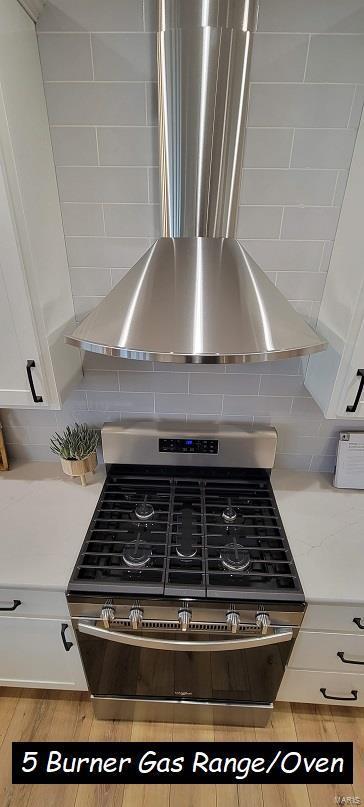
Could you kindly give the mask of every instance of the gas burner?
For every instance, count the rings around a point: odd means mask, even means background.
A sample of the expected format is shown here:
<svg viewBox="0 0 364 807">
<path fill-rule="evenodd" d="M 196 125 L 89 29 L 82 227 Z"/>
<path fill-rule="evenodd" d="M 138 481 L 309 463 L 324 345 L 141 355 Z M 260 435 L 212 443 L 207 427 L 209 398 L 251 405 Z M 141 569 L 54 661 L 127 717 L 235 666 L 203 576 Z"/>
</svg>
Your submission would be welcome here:
<svg viewBox="0 0 364 807">
<path fill-rule="evenodd" d="M 179 557 L 183 560 L 187 561 L 192 559 L 196 556 L 197 552 L 197 548 L 191 545 L 186 548 L 181 544 L 182 545 L 176 547 L 176 552 Z"/>
<path fill-rule="evenodd" d="M 138 535 L 137 539 L 129 544 L 124 548 L 122 557 L 124 562 L 128 567 L 136 569 L 143 569 L 148 563 L 152 554 L 150 546 L 147 543 L 140 540 L 140 536 Z"/>
<path fill-rule="evenodd" d="M 234 523 L 237 517 L 237 510 L 232 506 L 230 497 L 229 499 L 228 497 L 228 503 L 227 507 L 223 510 L 222 515 L 223 520 L 228 524 Z"/>
<path fill-rule="evenodd" d="M 143 502 L 137 504 L 135 510 L 135 514 L 138 519 L 142 521 L 146 521 L 152 518 L 154 514 L 154 509 L 152 504 L 147 501 L 147 495 L 145 495 Z"/>
<path fill-rule="evenodd" d="M 223 567 L 231 571 L 237 571 L 241 572 L 246 570 L 250 566 L 251 558 L 248 551 L 234 540 L 234 542 L 225 546 L 221 551 L 220 555 Z"/>
</svg>

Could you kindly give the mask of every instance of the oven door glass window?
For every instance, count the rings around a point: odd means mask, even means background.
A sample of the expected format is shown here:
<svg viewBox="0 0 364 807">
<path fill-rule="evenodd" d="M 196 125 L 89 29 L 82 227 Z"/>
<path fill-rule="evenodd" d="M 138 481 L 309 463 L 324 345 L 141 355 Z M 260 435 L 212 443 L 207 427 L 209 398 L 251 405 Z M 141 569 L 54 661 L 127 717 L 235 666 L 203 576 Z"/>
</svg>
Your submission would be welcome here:
<svg viewBox="0 0 364 807">
<path fill-rule="evenodd" d="M 292 645 L 291 641 L 254 648 L 214 652 L 160 650 L 133 646 L 76 632 L 90 690 L 94 696 L 144 698 L 189 698 L 205 701 L 269 703 L 275 699 Z M 149 631 L 138 635 L 179 641 L 182 635 L 170 632 L 166 635 Z M 216 641 L 216 634 L 204 634 L 204 641 Z"/>
</svg>

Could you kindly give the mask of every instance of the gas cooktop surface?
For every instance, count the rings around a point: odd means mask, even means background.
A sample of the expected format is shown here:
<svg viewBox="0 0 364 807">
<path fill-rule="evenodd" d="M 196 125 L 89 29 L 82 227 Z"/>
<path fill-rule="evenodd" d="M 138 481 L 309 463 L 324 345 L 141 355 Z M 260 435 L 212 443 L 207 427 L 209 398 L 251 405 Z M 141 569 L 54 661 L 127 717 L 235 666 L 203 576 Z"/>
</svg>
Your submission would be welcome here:
<svg viewBox="0 0 364 807">
<path fill-rule="evenodd" d="M 266 599 L 303 601 L 304 597 L 274 496 L 267 471 L 226 468 L 174 468 L 163 466 L 131 466 L 113 465 L 110 469 L 69 584 L 68 592 L 116 594 L 122 592 L 141 596 L 147 594 L 209 598 L 230 598 L 234 600 Z"/>
</svg>

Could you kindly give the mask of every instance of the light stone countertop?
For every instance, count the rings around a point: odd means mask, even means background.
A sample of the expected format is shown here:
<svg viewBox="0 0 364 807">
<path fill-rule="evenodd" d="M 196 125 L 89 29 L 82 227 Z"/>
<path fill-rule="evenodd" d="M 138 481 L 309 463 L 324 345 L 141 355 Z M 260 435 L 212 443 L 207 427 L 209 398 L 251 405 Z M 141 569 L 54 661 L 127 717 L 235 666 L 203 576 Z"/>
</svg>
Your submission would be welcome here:
<svg viewBox="0 0 364 807">
<path fill-rule="evenodd" d="M 104 468 L 99 468 L 86 488 L 82 488 L 79 482 L 64 476 L 57 462 L 33 462 L 24 464 L 18 463 L 11 471 L 0 474 L 0 587 L 26 587 L 65 590 L 99 496 L 104 478 Z M 338 602 L 351 603 L 364 602 L 364 491 L 344 491 L 333 488 L 328 474 L 273 470 L 272 482 L 279 508 L 307 601 L 318 603 Z"/>
</svg>

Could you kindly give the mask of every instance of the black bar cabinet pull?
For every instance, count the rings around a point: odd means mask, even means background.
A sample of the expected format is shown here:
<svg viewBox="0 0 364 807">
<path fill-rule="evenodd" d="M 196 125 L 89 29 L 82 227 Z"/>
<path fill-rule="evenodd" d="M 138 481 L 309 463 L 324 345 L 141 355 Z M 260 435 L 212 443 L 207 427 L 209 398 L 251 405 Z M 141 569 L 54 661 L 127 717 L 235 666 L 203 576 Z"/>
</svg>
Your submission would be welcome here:
<svg viewBox="0 0 364 807">
<path fill-rule="evenodd" d="M 344 652 L 338 650 L 337 655 L 343 663 L 352 664 L 363 665 L 364 667 L 364 661 L 357 661 L 346 659 L 344 657 Z"/>
<path fill-rule="evenodd" d="M 62 623 L 61 632 L 61 636 L 64 647 L 67 653 L 73 646 L 73 642 L 67 640 L 65 634 L 66 631 L 68 627 L 68 623 Z"/>
<path fill-rule="evenodd" d="M 35 361 L 33 360 L 28 360 L 27 363 L 26 367 L 28 379 L 29 384 L 34 402 L 37 403 L 43 402 L 43 400 L 42 396 L 38 396 L 36 393 L 32 376 L 32 370 L 35 366 Z"/>
<path fill-rule="evenodd" d="M 346 411 L 349 412 L 355 412 L 356 410 L 362 395 L 364 384 L 364 369 L 358 369 L 357 374 L 358 377 L 360 377 L 360 381 L 357 393 L 353 404 L 346 407 Z"/>
<path fill-rule="evenodd" d="M 357 701 L 358 697 L 358 690 L 351 690 L 351 696 L 348 697 L 332 696 L 326 694 L 326 688 L 320 688 L 320 692 L 321 692 L 325 699 L 344 701 Z"/>
<path fill-rule="evenodd" d="M 9 607 L 0 607 L 0 611 L 14 611 L 21 605 L 21 601 L 17 599 L 14 599 L 13 601 L 13 605 Z"/>
<path fill-rule="evenodd" d="M 360 617 L 355 617 L 353 620 L 353 621 L 357 626 L 359 629 L 364 630 L 364 623 L 363 625 Z"/>
</svg>

